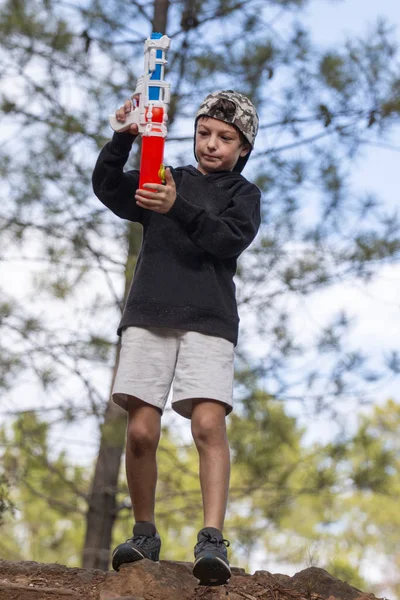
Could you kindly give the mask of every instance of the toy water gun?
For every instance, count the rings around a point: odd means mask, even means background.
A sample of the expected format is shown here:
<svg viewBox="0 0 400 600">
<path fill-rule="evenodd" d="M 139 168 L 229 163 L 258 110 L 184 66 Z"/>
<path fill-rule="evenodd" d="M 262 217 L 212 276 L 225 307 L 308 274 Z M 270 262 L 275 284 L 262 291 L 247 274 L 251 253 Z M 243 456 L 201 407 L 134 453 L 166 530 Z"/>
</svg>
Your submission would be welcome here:
<svg viewBox="0 0 400 600">
<path fill-rule="evenodd" d="M 139 97 L 137 105 L 127 115 L 124 123 L 118 122 L 114 115 L 110 115 L 109 119 L 112 129 L 117 132 L 125 131 L 133 124 L 137 124 L 139 132 L 142 136 L 142 147 L 141 154 L 139 188 L 145 183 L 165 183 L 165 172 L 163 161 L 165 140 L 167 133 L 168 108 L 170 101 L 170 85 L 164 81 L 164 72 L 167 61 L 165 57 L 170 45 L 170 38 L 160 33 L 152 33 L 151 37 L 146 40 L 144 46 L 144 74 L 138 79 L 134 95 Z"/>
</svg>

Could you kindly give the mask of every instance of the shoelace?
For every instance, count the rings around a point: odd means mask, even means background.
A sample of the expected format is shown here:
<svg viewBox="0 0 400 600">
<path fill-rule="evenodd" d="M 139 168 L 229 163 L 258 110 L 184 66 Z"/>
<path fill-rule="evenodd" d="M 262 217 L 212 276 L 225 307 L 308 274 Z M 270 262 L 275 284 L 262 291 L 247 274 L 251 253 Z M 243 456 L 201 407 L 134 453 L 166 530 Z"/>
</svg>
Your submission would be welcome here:
<svg viewBox="0 0 400 600">
<path fill-rule="evenodd" d="M 149 539 L 148 536 L 143 535 L 141 536 L 135 536 L 126 540 L 126 543 L 133 543 L 138 546 L 140 547 L 144 545 L 147 539 L 148 540 Z"/>
<path fill-rule="evenodd" d="M 222 544 L 228 547 L 230 546 L 230 542 L 228 540 L 224 539 L 221 540 L 214 536 L 208 533 L 204 533 L 203 536 L 208 538 L 199 543 L 209 544 L 207 543 L 214 544 Z"/>
</svg>

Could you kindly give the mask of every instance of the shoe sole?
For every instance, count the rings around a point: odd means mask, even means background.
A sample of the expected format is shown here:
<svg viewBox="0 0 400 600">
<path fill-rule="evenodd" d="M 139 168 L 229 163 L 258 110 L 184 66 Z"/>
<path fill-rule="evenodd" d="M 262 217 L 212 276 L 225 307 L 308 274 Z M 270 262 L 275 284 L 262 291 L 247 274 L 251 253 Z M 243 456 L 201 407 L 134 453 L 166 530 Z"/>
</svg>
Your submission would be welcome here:
<svg viewBox="0 0 400 600">
<path fill-rule="evenodd" d="M 198 559 L 195 563 L 193 569 L 193 575 L 200 581 L 200 585 L 214 586 L 226 584 L 232 575 L 229 567 L 221 558 L 210 556 L 206 556 Z"/>
<path fill-rule="evenodd" d="M 114 570 L 118 571 L 121 565 L 130 563 L 135 562 L 139 560 L 146 559 L 152 560 L 154 562 L 159 562 L 159 557 L 160 551 L 152 551 L 149 555 L 143 554 L 137 549 L 129 545 L 125 545 L 122 547 L 115 551 L 112 557 L 112 566 Z"/>
<path fill-rule="evenodd" d="M 120 549 L 113 555 L 112 560 L 112 566 L 115 571 L 118 571 L 121 565 L 134 562 L 141 560 L 145 558 L 140 552 L 129 546 Z"/>
</svg>

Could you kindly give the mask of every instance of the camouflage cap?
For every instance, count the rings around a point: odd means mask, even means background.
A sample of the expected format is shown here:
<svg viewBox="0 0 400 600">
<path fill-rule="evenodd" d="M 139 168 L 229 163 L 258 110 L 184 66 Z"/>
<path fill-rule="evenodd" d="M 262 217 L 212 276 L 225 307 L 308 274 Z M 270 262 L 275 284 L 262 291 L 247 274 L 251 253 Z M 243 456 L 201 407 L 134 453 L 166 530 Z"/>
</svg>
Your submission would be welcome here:
<svg viewBox="0 0 400 600">
<path fill-rule="evenodd" d="M 195 120 L 202 116 L 210 116 L 236 126 L 238 130 L 242 133 L 253 148 L 256 135 L 258 131 L 259 119 L 255 107 L 247 97 L 242 94 L 232 90 L 224 90 L 211 93 L 203 100 L 196 114 Z M 221 99 L 226 99 L 233 103 L 235 107 L 235 111 L 231 114 L 220 113 L 217 111 L 212 111 L 213 106 Z"/>
</svg>

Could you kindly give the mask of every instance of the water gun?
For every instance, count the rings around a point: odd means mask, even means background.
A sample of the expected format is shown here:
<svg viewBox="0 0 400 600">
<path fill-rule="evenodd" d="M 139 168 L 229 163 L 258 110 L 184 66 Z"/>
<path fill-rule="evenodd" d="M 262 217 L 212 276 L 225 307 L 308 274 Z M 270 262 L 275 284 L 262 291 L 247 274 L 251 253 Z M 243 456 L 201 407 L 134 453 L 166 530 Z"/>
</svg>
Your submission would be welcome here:
<svg viewBox="0 0 400 600">
<path fill-rule="evenodd" d="M 139 188 L 142 188 L 144 183 L 165 183 L 165 171 L 163 161 L 165 140 L 167 133 L 168 108 L 170 101 L 170 85 L 164 81 L 164 72 L 167 61 L 165 57 L 170 45 L 170 38 L 160 33 L 152 33 L 150 38 L 145 41 L 144 48 L 144 74 L 139 77 L 133 97 L 139 96 L 137 104 L 127 115 L 124 123 L 118 122 L 114 115 L 109 115 L 109 121 L 113 130 L 117 132 L 125 131 L 134 123 L 138 125 L 139 133 L 142 137 L 142 147 L 141 154 Z"/>
</svg>

